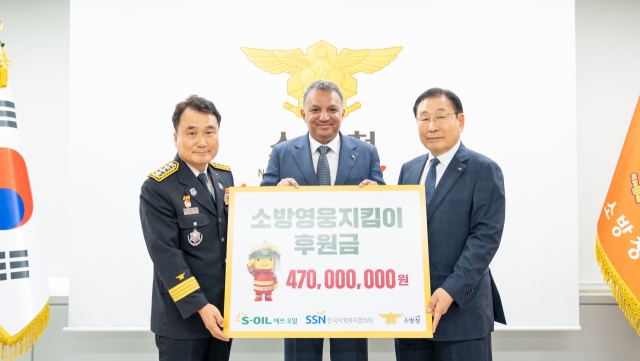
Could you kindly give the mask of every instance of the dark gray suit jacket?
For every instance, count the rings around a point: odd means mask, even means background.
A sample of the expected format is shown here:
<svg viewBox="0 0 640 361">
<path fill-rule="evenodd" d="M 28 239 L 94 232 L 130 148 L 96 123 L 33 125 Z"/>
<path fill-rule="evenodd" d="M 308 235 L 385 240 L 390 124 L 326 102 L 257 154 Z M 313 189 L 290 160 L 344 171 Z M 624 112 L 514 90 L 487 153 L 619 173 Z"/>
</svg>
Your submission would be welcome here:
<svg viewBox="0 0 640 361">
<path fill-rule="evenodd" d="M 293 178 L 301 185 L 318 185 L 310 150 L 309 133 L 279 144 L 273 147 L 266 172 L 263 175 L 261 186 L 276 186 L 281 179 Z M 371 144 L 340 134 L 341 140 L 338 168 L 336 176 L 335 185 L 357 185 L 365 179 L 374 181 L 381 185 L 385 185 L 380 165 L 377 149 Z"/>
<path fill-rule="evenodd" d="M 490 159 L 465 147 L 462 143 L 442 176 L 427 209 L 427 218 L 430 272 L 430 279 L 432 292 L 441 287 L 455 300 L 447 312 L 442 316 L 433 340 L 440 341 L 468 340 L 484 337 L 494 329 L 494 320 L 506 324 L 502 303 L 488 266 L 498 249 L 504 227 L 505 213 L 505 195 L 502 171 L 497 164 Z M 398 184 L 418 184 L 429 154 L 425 154 L 404 164 L 400 173 Z"/>
</svg>

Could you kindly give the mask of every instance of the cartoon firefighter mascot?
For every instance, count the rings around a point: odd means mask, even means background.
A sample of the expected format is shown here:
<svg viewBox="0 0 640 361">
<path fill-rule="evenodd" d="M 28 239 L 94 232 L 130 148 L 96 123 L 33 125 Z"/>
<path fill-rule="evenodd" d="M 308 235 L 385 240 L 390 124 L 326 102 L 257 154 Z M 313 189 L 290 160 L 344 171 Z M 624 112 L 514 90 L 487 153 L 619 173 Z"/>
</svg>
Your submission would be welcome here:
<svg viewBox="0 0 640 361">
<path fill-rule="evenodd" d="M 263 301 L 263 294 L 266 301 L 273 301 L 272 294 L 278 286 L 278 281 L 274 271 L 280 270 L 280 252 L 277 246 L 264 242 L 253 247 L 250 252 L 249 257 L 249 261 L 247 265 L 248 271 L 254 278 L 255 301 Z"/>
</svg>

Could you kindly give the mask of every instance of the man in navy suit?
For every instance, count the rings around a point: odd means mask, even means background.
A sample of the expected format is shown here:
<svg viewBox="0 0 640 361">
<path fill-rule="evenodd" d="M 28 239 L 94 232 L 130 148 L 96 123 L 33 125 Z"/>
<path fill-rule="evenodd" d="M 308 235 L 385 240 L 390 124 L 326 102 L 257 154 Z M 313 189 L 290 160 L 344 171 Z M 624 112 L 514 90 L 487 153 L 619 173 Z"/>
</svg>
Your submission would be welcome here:
<svg viewBox="0 0 640 361">
<path fill-rule="evenodd" d="M 395 339 L 396 360 L 448 360 L 483 361 L 492 360 L 491 337 L 495 321 L 506 324 L 500 297 L 488 267 L 499 246 L 504 226 L 505 214 L 505 195 L 502 172 L 498 165 L 490 159 L 465 147 L 460 140 L 460 134 L 463 130 L 465 119 L 460 99 L 451 91 L 433 87 L 420 95 L 416 101 L 413 109 L 416 119 L 420 140 L 429 152 L 404 164 L 400 173 L 398 184 L 425 184 L 430 272 L 430 281 L 433 292 L 427 311 L 433 314 L 433 339 Z"/>
<path fill-rule="evenodd" d="M 307 134 L 276 145 L 272 151 L 266 172 L 260 186 L 276 186 L 323 185 L 358 185 L 362 187 L 367 185 L 384 184 L 376 147 L 363 141 L 344 136 L 339 132 L 344 114 L 344 97 L 338 86 L 331 81 L 319 80 L 309 85 L 303 94 L 303 107 L 301 114 L 309 130 Z M 285 339 L 285 361 L 322 361 L 323 339 L 308 339 Z M 330 339 L 331 361 L 366 361 L 368 349 L 367 339 Z"/>
</svg>

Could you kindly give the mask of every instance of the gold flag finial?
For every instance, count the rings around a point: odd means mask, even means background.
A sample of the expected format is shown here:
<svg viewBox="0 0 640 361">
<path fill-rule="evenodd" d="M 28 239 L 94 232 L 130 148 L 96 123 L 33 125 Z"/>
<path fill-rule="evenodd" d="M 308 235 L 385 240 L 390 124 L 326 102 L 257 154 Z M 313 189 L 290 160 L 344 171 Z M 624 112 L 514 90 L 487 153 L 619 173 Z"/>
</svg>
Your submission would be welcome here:
<svg viewBox="0 0 640 361">
<path fill-rule="evenodd" d="M 8 83 L 8 67 L 12 65 L 11 61 L 7 57 L 5 52 L 3 48 L 5 44 L 0 40 L 0 88 L 5 88 Z M 0 20 L 0 33 L 3 29 L 3 24 Z"/>
</svg>

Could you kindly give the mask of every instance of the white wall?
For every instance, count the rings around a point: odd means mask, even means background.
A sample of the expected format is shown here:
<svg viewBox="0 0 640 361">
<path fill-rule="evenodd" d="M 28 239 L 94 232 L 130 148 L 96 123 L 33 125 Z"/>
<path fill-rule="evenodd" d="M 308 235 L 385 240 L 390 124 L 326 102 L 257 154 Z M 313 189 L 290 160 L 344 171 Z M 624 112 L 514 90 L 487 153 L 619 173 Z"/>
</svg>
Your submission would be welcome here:
<svg viewBox="0 0 640 361">
<path fill-rule="evenodd" d="M 39 218 L 50 276 L 68 277 L 68 247 L 69 221 L 78 210 L 69 210 L 69 190 L 63 175 L 69 173 L 68 131 L 69 127 L 69 3 L 63 0 L 0 0 L 0 18 L 5 24 L 5 30 L 0 35 L 9 57 L 14 63 L 11 74 L 18 115 L 24 123 L 21 133 L 27 151 L 23 154 L 28 164 L 36 204 L 48 205 L 50 216 Z M 580 283 L 601 283 L 602 279 L 594 257 L 595 226 L 640 90 L 640 2 L 635 0 L 576 0 L 578 152 L 579 234 Z M 580 313 L 582 332 L 506 332 L 494 334 L 494 356 L 496 360 L 612 360 L 635 359 L 640 353 L 638 337 L 615 305 L 581 304 Z M 37 360 L 132 360 L 155 359 L 155 348 L 150 334 L 65 334 L 59 329 L 67 324 L 66 305 L 52 307 L 52 322 L 33 354 Z M 369 346 L 375 358 L 391 359 L 390 349 L 383 342 Z M 544 126 L 553 131 L 553 113 L 533 126 Z M 551 298 L 541 290 L 540 307 L 554 307 L 547 300 Z M 247 340 L 234 344 L 234 351 L 239 354 Z M 543 142 L 540 146 L 554 146 Z M 28 360 L 31 354 L 22 358 Z"/>
<path fill-rule="evenodd" d="M 494 159 L 504 171 L 508 203 L 502 244 L 490 267 L 500 290 L 510 328 L 577 328 L 579 324 L 578 299 L 577 140 L 574 0 L 550 0 L 529 3 L 506 0 L 445 2 L 416 0 L 399 6 L 391 2 L 380 3 L 375 13 L 349 19 L 349 27 L 361 30 L 346 35 L 342 27 L 307 27 L 306 17 L 292 18 L 288 12 L 263 16 L 274 8 L 267 2 L 224 2 L 193 0 L 187 3 L 139 1 L 93 2 L 71 0 L 71 46 L 70 189 L 70 209 L 84 209 L 72 218 L 70 233 L 70 327 L 148 327 L 152 266 L 140 229 L 138 200 L 142 179 L 176 152 L 169 140 L 171 106 L 186 94 L 195 93 L 215 99 L 223 115 L 220 152 L 214 161 L 232 165 L 235 182 L 258 186 L 260 179 L 254 170 L 265 167 L 270 147 L 284 130 L 291 139 L 305 124 L 282 109 L 282 76 L 270 77 L 249 62 L 239 47 L 246 45 L 270 49 L 274 47 L 292 48 L 319 39 L 347 41 L 343 45 L 386 47 L 400 44 L 403 50 L 378 82 L 362 84 L 369 76 L 358 77 L 358 99 L 364 107 L 348 117 L 340 128 L 344 134 L 373 129 L 379 134 L 376 146 L 384 164 L 386 184 L 395 184 L 402 162 L 424 153 L 424 147 L 415 138 L 410 107 L 402 107 L 431 83 L 454 88 L 465 99 L 466 119 L 463 143 Z M 461 25 L 442 36 L 432 36 L 425 47 L 424 24 L 418 20 L 392 32 L 409 12 L 443 14 L 431 21 L 429 26 L 444 30 L 453 20 Z M 535 310 L 536 290 L 544 288 L 557 296 L 553 310 Z M 325 8 L 338 7 L 346 14 L 358 14 L 364 1 L 324 0 Z M 558 118 L 552 133 L 544 127 L 530 127 L 551 112 Z M 205 26 L 213 15 L 243 13 L 218 20 L 214 29 Z M 564 203 L 564 212 L 550 217 L 547 208 L 553 204 Z M 255 35 L 258 29 L 268 29 L 270 41 Z M 173 54 L 170 68 L 161 60 L 168 50 Z M 229 243 L 238 251 L 238 228 Z M 267 239 L 289 239 L 282 234 L 266 234 Z M 294 6 L 298 2 L 280 0 L 281 7 Z M 556 147 L 539 147 L 542 138 Z M 502 92 L 497 110 L 494 94 Z M 521 289 L 522 279 L 526 279 L 530 288 Z M 112 267 L 114 259 L 127 267 Z M 86 182 L 87 173 L 100 175 Z M 98 112 L 106 103 L 116 105 Z M 537 161 L 555 158 L 550 164 Z M 553 92 L 545 87 L 552 80 Z M 94 147 L 104 152 L 86 152 Z M 96 306 L 106 311 L 93 313 Z M 312 11 L 307 4 L 300 11 Z M 85 137 L 98 132 L 101 137 Z M 538 267 L 543 259 L 547 267 Z M 279 297 L 287 297 L 284 289 Z"/>
<path fill-rule="evenodd" d="M 0 19 L 4 24 L 4 29 L 0 34 L 0 39 L 6 44 L 4 49 L 13 64 L 9 69 L 17 116 L 20 122 L 19 132 L 25 150 L 22 154 L 28 167 L 35 207 L 40 207 L 38 221 L 49 277 L 69 277 L 69 236 L 70 218 L 74 214 L 69 209 L 69 184 L 68 175 L 70 171 L 69 150 L 70 86 L 70 45 L 69 2 L 65 0 L 0 0 Z"/>
</svg>

